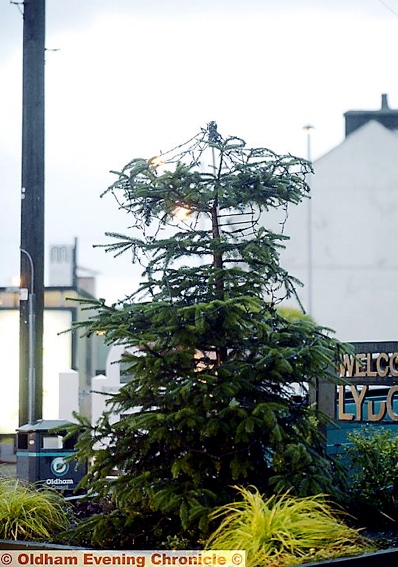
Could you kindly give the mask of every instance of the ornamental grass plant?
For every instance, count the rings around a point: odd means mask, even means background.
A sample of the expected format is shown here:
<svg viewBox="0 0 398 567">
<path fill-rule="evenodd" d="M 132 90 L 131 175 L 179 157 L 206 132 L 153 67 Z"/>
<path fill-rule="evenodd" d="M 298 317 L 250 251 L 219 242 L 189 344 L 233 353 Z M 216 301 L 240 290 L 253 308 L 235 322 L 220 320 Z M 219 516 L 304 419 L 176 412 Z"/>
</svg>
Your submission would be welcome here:
<svg viewBox="0 0 398 567">
<path fill-rule="evenodd" d="M 0 539 L 41 541 L 51 539 L 53 535 L 70 526 L 65 502 L 59 494 L 53 490 L 43 489 L 34 485 L 25 485 L 14 479 L 2 479 L 0 483 Z"/>
<path fill-rule="evenodd" d="M 374 550 L 374 546 L 355 529 L 349 526 L 341 519 L 343 512 L 327 501 L 324 495 L 320 495 L 298 498 L 287 494 L 264 499 L 254 486 L 247 489 L 235 487 L 243 499 L 220 507 L 211 514 L 211 520 L 222 520 L 218 527 L 206 542 L 206 549 L 246 549 L 246 567 L 281 567 L 345 556 L 350 556 Z"/>
</svg>

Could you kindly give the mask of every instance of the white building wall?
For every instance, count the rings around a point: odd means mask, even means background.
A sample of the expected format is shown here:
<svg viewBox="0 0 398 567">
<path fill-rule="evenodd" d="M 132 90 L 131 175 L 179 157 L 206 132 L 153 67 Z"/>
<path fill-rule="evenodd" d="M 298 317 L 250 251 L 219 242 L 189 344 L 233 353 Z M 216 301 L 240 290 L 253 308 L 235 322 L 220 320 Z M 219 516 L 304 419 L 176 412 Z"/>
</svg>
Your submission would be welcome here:
<svg viewBox="0 0 398 567">
<path fill-rule="evenodd" d="M 398 218 L 398 136 L 375 121 L 371 121 L 347 137 L 343 143 L 314 163 L 315 174 L 311 180 L 312 194 L 311 205 L 306 201 L 296 207 L 291 207 L 285 230 L 291 239 L 281 257 L 282 265 L 306 285 L 299 293 L 304 305 L 308 309 L 311 294 L 312 314 L 317 323 L 333 328 L 340 340 L 350 341 L 397 340 L 396 321 L 398 313 L 398 261 L 396 249 Z M 312 227 L 311 233 L 312 255 L 309 250 L 309 207 L 311 207 Z M 311 258 L 312 271 L 308 270 Z"/>
<path fill-rule="evenodd" d="M 93 424 L 97 423 L 101 416 L 109 407 L 107 403 L 111 396 L 117 393 L 122 386 L 120 361 L 124 352 L 133 352 L 134 349 L 119 345 L 113 345 L 110 349 L 107 359 L 106 366 L 106 374 L 93 377 L 91 383 L 91 419 Z M 115 414 L 110 418 L 112 423 L 119 420 L 119 415 Z"/>
<path fill-rule="evenodd" d="M 59 373 L 59 399 L 58 420 L 76 421 L 73 415 L 74 412 L 79 412 L 79 375 L 77 371 L 70 370 Z"/>
</svg>

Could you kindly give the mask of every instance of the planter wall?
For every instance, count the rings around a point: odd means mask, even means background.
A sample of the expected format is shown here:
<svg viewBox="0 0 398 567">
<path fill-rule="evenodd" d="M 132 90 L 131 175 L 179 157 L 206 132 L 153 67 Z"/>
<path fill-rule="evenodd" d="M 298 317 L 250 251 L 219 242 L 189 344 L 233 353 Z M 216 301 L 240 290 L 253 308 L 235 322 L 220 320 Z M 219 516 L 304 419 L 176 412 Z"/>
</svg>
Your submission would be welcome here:
<svg viewBox="0 0 398 567">
<path fill-rule="evenodd" d="M 85 548 L 63 545 L 54 544 L 43 542 L 39 542 L 16 540 L 6 540 L 0 539 L 0 549 L 17 550 L 28 550 L 26 549 L 35 550 L 72 550 L 85 549 Z"/>
<path fill-rule="evenodd" d="M 332 560 L 315 562 L 303 564 L 301 567 L 364 567 L 397 567 L 398 563 L 398 548 L 390 548 L 392 549 L 383 550 L 351 557 L 334 559 Z"/>
</svg>

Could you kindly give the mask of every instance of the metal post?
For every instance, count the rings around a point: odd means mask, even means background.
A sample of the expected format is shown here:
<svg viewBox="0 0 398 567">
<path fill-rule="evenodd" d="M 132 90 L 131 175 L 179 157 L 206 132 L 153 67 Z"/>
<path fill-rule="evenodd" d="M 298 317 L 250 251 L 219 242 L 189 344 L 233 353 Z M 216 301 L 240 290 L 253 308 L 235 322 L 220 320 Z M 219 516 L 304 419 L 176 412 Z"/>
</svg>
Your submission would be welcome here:
<svg viewBox="0 0 398 567">
<path fill-rule="evenodd" d="M 312 195 L 310 195 L 308 200 L 307 235 L 307 259 L 308 263 L 307 270 L 308 303 L 307 308 L 309 314 L 312 315 L 313 311 L 313 240 L 312 229 L 313 225 L 312 216 Z M 307 159 L 310 164 L 312 160 L 311 149 L 311 131 L 314 127 L 310 125 L 305 125 L 304 129 L 307 133 Z M 309 173 L 307 177 L 307 182 L 311 190 L 311 173 Z"/>
</svg>

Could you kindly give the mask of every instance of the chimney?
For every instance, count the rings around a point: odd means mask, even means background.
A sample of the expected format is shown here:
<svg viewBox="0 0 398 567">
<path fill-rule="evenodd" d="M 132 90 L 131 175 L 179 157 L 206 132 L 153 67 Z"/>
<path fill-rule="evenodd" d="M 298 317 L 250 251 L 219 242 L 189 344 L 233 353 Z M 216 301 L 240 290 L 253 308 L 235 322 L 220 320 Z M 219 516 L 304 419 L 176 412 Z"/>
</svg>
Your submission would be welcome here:
<svg viewBox="0 0 398 567">
<path fill-rule="evenodd" d="M 345 134 L 347 136 L 370 121 L 375 120 L 388 129 L 394 131 L 398 130 L 398 110 L 390 109 L 388 102 L 388 94 L 381 94 L 381 108 L 378 110 L 352 110 L 345 113 Z"/>
</svg>

